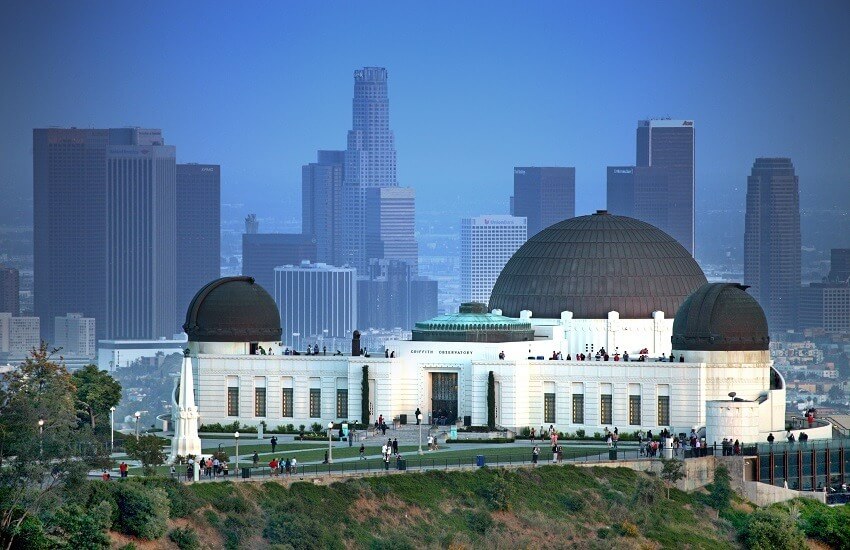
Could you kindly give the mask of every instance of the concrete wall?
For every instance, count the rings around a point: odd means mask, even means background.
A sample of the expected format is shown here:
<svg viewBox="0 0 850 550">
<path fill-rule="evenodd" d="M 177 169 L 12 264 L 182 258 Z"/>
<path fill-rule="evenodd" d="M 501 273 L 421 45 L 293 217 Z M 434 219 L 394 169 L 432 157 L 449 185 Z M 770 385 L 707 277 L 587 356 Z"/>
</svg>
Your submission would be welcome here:
<svg viewBox="0 0 850 550">
<path fill-rule="evenodd" d="M 714 457 L 705 457 L 685 460 L 685 477 L 676 483 L 676 487 L 683 491 L 693 491 L 713 482 L 716 464 Z M 652 474 L 660 477 L 663 466 L 661 460 L 647 459 L 639 460 L 623 460 L 595 463 L 576 463 L 572 465 L 583 467 L 604 467 L 617 468 L 621 467 Z"/>
</svg>

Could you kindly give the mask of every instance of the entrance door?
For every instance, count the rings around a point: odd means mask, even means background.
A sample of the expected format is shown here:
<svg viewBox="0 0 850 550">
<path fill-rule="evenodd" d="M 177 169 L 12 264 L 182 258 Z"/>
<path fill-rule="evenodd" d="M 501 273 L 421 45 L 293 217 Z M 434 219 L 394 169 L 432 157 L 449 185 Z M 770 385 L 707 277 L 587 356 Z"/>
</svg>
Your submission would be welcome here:
<svg viewBox="0 0 850 550">
<path fill-rule="evenodd" d="M 450 424 L 456 421 L 458 413 L 458 373 L 431 373 L 432 398 L 431 409 L 434 422 L 440 424 Z"/>
</svg>

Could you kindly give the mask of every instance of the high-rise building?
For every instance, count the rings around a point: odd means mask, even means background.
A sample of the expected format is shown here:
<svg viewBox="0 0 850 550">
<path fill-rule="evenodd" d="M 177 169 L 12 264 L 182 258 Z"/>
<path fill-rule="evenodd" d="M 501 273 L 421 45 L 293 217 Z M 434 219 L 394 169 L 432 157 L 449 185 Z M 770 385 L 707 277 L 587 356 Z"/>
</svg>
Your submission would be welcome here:
<svg viewBox="0 0 850 550">
<path fill-rule="evenodd" d="M 512 199 L 512 215 L 526 218 L 528 235 L 532 236 L 550 225 L 575 216 L 575 167 L 514 167 L 514 193 Z"/>
<path fill-rule="evenodd" d="M 830 271 L 828 277 L 828 281 L 835 282 L 850 282 L 850 249 L 831 249 L 831 258 Z"/>
<path fill-rule="evenodd" d="M 254 234 L 258 233 L 259 227 L 259 222 L 256 215 L 252 213 L 248 215 L 245 219 L 245 234 Z"/>
<path fill-rule="evenodd" d="M 608 171 L 608 210 L 615 214 L 630 215 L 624 206 L 634 204 L 633 216 L 658 227 L 678 240 L 690 253 L 694 254 L 695 136 L 694 122 L 690 120 L 643 120 L 638 122 L 636 144 L 636 167 L 643 169 L 628 171 L 631 167 L 610 167 Z"/>
<path fill-rule="evenodd" d="M 302 349 L 307 343 L 332 338 L 350 339 L 357 324 L 357 297 L 356 270 L 348 267 L 340 268 L 319 263 L 302 262 L 298 265 L 287 265 L 274 268 L 275 281 L 273 295 L 281 315 L 282 338 L 286 345 Z"/>
<path fill-rule="evenodd" d="M 36 317 L 13 317 L 11 313 L 5 312 L 0 312 L 0 352 L 16 358 L 23 358 L 40 345 L 40 319 Z"/>
<path fill-rule="evenodd" d="M 178 164 L 176 168 L 177 218 L 177 319 L 183 317 L 196 292 L 206 284 L 220 277 L 221 247 L 220 165 L 205 164 Z"/>
<path fill-rule="evenodd" d="M 66 356 L 95 358 L 97 354 L 96 337 L 96 321 L 92 318 L 86 318 L 78 313 L 68 313 L 65 317 L 55 317 L 55 346 L 61 349 L 61 353 Z"/>
<path fill-rule="evenodd" d="M 344 179 L 345 151 L 329 151 L 319 150 L 316 162 L 302 166 L 302 234 L 312 235 L 315 240 L 317 249 L 316 255 L 319 262 L 338 264 L 335 254 L 339 247 L 338 242 L 341 237 L 342 186 Z"/>
<path fill-rule="evenodd" d="M 437 281 L 414 275 L 411 265 L 404 261 L 371 259 L 367 275 L 358 277 L 357 283 L 358 309 L 358 327 L 362 330 L 370 329 L 389 330 L 397 328 L 404 330 L 411 330 L 416 322 L 434 317 L 437 313 Z"/>
<path fill-rule="evenodd" d="M 750 293 L 758 300 L 765 312 L 771 331 L 784 331 L 796 328 L 801 282 L 801 242 L 798 180 L 791 160 L 787 158 L 757 158 L 747 181 L 747 190 L 744 249 L 744 282 L 751 287 Z"/>
<path fill-rule="evenodd" d="M 354 88 L 352 129 L 348 133 L 344 172 L 342 220 L 342 238 L 338 240 L 338 263 L 351 265 L 365 272 L 369 258 L 366 241 L 366 188 L 397 187 L 396 168 L 396 155 L 393 133 L 389 125 L 389 104 L 387 88 L 387 70 L 376 66 L 354 71 L 355 84 Z"/>
<path fill-rule="evenodd" d="M 526 242 L 528 235 L 526 218 L 503 215 L 483 215 L 478 217 L 464 218 L 461 222 L 461 296 L 463 301 L 473 301 L 487 304 L 495 282 L 507 262 L 522 244 Z"/>
<path fill-rule="evenodd" d="M 177 232 L 176 147 L 164 145 L 160 130 L 131 129 L 131 144 L 111 145 L 107 151 L 106 226 L 107 258 L 106 337 L 139 339 L 170 336 L 181 329 L 176 307 L 177 253 L 175 236 Z"/>
<path fill-rule="evenodd" d="M 97 319 L 98 337 L 141 338 L 169 336 L 180 327 L 175 315 L 176 249 L 175 149 L 164 145 L 161 130 L 134 128 L 108 129 L 49 129 L 33 130 L 34 248 L 34 306 L 47 340 L 52 342 L 55 317 L 73 311 Z"/>
<path fill-rule="evenodd" d="M 414 218 L 415 214 L 415 193 L 412 188 L 392 187 L 366 189 L 365 240 L 366 252 L 369 259 L 401 260 L 407 262 L 411 267 L 413 275 L 417 274 L 418 248 L 415 236 Z"/>
<path fill-rule="evenodd" d="M 798 326 L 802 329 L 819 329 L 829 333 L 844 332 L 850 332 L 850 249 L 831 249 L 831 263 L 829 275 L 820 283 L 812 283 L 801 288 L 799 318 Z"/>
<path fill-rule="evenodd" d="M 0 265 L 0 312 L 8 312 L 15 316 L 20 315 L 20 278 L 18 270 L 13 268 Z"/>
<path fill-rule="evenodd" d="M 316 262 L 316 244 L 309 235 L 296 234 L 247 233 L 242 235 L 242 251 L 243 255 L 242 270 L 243 275 L 253 277 L 258 284 L 270 293 L 274 290 L 275 278 L 274 268 L 284 265 L 298 265 L 303 261 Z"/>
</svg>

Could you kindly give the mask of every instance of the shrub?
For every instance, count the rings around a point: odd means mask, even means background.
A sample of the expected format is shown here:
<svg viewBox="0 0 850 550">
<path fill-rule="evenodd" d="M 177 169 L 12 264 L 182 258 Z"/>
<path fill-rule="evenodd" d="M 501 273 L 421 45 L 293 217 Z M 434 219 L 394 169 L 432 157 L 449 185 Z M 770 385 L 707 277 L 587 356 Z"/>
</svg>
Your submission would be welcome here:
<svg viewBox="0 0 850 550">
<path fill-rule="evenodd" d="M 321 423 L 315 422 L 311 424 L 311 431 L 315 433 L 319 433 L 323 431 L 323 426 Z"/>
<path fill-rule="evenodd" d="M 633 500 L 634 504 L 647 507 L 652 505 L 655 503 L 661 489 L 658 482 L 647 477 L 641 476 L 636 483 L 635 492 L 633 496 Z"/>
<path fill-rule="evenodd" d="M 120 532 L 128 535 L 151 540 L 157 539 L 164 535 L 166 530 L 169 511 L 169 506 L 166 492 L 160 488 L 146 488 L 136 483 L 122 482 L 114 485 L 114 495 L 116 506 L 116 512 L 113 518 L 113 527 Z"/>
<path fill-rule="evenodd" d="M 129 481 L 141 484 L 149 488 L 160 488 L 167 494 L 169 506 L 169 517 L 174 518 L 179 518 L 186 517 L 202 505 L 201 501 L 189 488 L 186 484 L 180 483 L 173 479 L 162 477 L 155 477 L 153 478 L 136 478 Z"/>
<path fill-rule="evenodd" d="M 487 386 L 487 427 L 494 430 L 496 421 L 495 416 L 496 416 L 495 412 L 496 408 L 495 403 L 495 380 L 493 371 L 489 371 Z"/>
<path fill-rule="evenodd" d="M 606 527 L 602 527 L 602 528 L 597 529 L 597 537 L 600 539 L 607 539 L 610 534 L 611 534 L 611 530 L 610 529 Z"/>
<path fill-rule="evenodd" d="M 520 429 L 520 436 L 526 438 L 530 437 L 531 433 L 531 428 L 529 427 L 524 427 Z"/>
<path fill-rule="evenodd" d="M 580 495 L 568 493 L 560 496 L 560 502 L 566 511 L 576 513 L 582 511 L 585 506 L 585 501 Z"/>
<path fill-rule="evenodd" d="M 489 512 L 483 511 L 474 511 L 467 514 L 467 524 L 470 530 L 481 535 L 485 534 L 488 529 L 492 527 L 493 523 L 493 520 Z"/>
<path fill-rule="evenodd" d="M 714 481 L 711 488 L 708 500 L 710 506 L 720 511 L 728 510 L 733 493 L 731 486 L 729 471 L 725 466 L 719 466 L 715 472 Z"/>
<path fill-rule="evenodd" d="M 262 535 L 272 544 L 278 544 L 295 549 L 311 550 L 317 548 L 340 547 L 342 542 L 317 519 L 310 515 L 291 513 L 276 514 L 269 519 Z"/>
<path fill-rule="evenodd" d="M 169 539 L 176 544 L 180 550 L 199 550 L 201 547 L 199 538 L 195 530 L 189 527 L 183 528 L 174 528 L 169 534 Z"/>
<path fill-rule="evenodd" d="M 806 548 L 805 538 L 788 511 L 777 507 L 772 507 L 757 510 L 751 515 L 746 524 L 742 538 L 747 548 L 757 549 L 802 550 Z"/>
<path fill-rule="evenodd" d="M 492 482 L 478 490 L 479 495 L 484 499 L 488 507 L 492 510 L 502 511 L 509 510 L 508 485 L 502 476 L 497 474 L 494 478 Z"/>
<path fill-rule="evenodd" d="M 581 429 L 577 429 L 575 434 L 576 438 L 581 439 L 585 438 L 586 433 L 585 430 Z"/>
<path fill-rule="evenodd" d="M 633 537 L 635 538 L 640 536 L 640 531 L 637 525 L 631 522 L 627 521 L 623 521 L 620 525 L 620 533 L 622 536 Z"/>
</svg>

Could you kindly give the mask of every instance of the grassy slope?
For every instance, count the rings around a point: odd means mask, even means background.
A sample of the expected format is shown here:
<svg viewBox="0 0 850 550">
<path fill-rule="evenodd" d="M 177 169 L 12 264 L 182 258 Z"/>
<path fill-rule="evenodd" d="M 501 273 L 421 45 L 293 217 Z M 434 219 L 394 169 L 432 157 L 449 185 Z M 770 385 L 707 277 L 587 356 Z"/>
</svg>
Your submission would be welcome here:
<svg viewBox="0 0 850 550">
<path fill-rule="evenodd" d="M 726 522 L 709 519 L 717 516 L 690 495 L 673 490 L 670 501 L 657 481 L 627 469 L 561 467 L 543 466 L 536 469 L 439 472 L 364 478 L 323 486 L 304 482 L 294 483 L 289 489 L 278 483 L 212 483 L 192 485 L 191 489 L 207 504 L 189 518 L 209 547 L 252 548 L 281 544 L 299 548 L 460 548 L 469 547 L 515 548 L 534 547 L 617 548 L 661 547 L 670 548 L 719 548 L 735 546 L 732 527 Z"/>
</svg>

